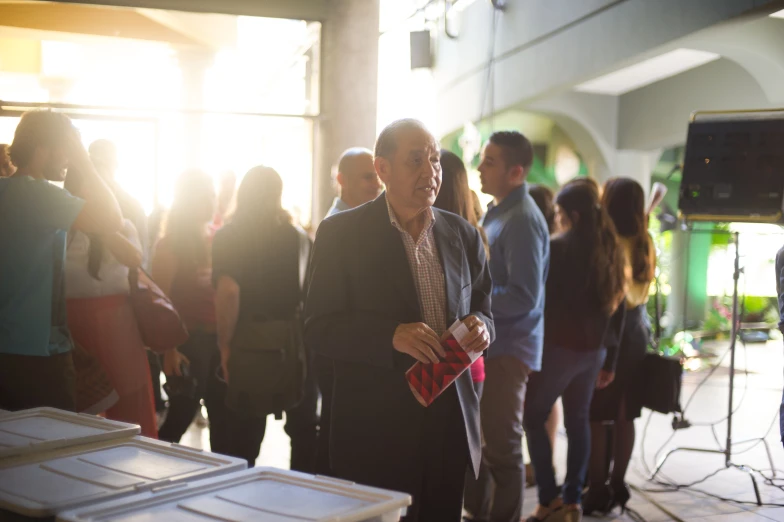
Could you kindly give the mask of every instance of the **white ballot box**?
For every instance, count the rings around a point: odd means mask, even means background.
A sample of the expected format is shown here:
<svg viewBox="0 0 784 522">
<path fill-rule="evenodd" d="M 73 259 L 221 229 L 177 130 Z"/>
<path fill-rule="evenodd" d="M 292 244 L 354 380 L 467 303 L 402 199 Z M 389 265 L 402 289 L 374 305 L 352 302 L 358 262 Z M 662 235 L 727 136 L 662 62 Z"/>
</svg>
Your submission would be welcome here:
<svg viewBox="0 0 784 522">
<path fill-rule="evenodd" d="M 120 499 L 67 511 L 58 516 L 58 522 L 149 522 L 157 521 L 186 522 L 242 521 L 271 522 L 397 522 L 412 499 L 406 494 L 363 486 L 336 479 L 271 468 L 256 468 L 184 484 L 173 484 Z"/>
</svg>

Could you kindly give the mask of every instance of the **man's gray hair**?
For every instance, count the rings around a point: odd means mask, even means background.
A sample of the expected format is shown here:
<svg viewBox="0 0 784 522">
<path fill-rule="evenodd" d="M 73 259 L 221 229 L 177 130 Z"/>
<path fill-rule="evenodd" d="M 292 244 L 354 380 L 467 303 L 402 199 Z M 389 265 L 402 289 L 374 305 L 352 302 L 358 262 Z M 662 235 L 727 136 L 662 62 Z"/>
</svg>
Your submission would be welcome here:
<svg viewBox="0 0 784 522">
<path fill-rule="evenodd" d="M 429 133 L 426 127 L 421 121 L 411 118 L 407 118 L 394 121 L 385 127 L 379 135 L 376 142 L 374 154 L 376 158 L 380 157 L 391 160 L 397 150 L 399 133 L 403 131 L 416 129 L 417 130 L 423 130 Z"/>
</svg>

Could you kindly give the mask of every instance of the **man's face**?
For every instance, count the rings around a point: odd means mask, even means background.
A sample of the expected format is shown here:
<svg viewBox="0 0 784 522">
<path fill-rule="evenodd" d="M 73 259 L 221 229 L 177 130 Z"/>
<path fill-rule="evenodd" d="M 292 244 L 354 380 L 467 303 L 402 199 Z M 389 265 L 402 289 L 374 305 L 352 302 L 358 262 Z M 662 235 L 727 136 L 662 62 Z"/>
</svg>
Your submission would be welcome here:
<svg viewBox="0 0 784 522">
<path fill-rule="evenodd" d="M 68 154 L 65 146 L 54 146 L 41 151 L 43 162 L 43 175 L 45 179 L 55 182 L 61 182 L 65 180 L 66 172 L 68 165 Z"/>
<path fill-rule="evenodd" d="M 481 161 L 478 170 L 480 172 L 481 188 L 483 193 L 496 197 L 501 197 L 506 195 L 512 182 L 512 172 L 506 165 L 503 154 L 502 148 L 491 142 L 486 145 L 483 151 Z"/>
<path fill-rule="evenodd" d="M 379 175 L 386 186 L 389 197 L 399 204 L 411 209 L 422 209 L 433 205 L 440 189 L 442 178 L 440 160 L 440 149 L 434 137 L 427 130 L 414 128 L 401 130 L 398 135 L 396 152 L 391 161 L 381 158 L 377 158 L 376 165 Z"/>
<path fill-rule="evenodd" d="M 380 194 L 382 187 L 381 183 L 376 173 L 372 155 L 368 154 L 362 154 L 345 159 L 344 163 L 343 171 L 339 173 L 339 182 L 341 186 L 341 195 L 343 200 L 347 203 L 353 206 L 358 206 L 373 200 Z"/>
</svg>

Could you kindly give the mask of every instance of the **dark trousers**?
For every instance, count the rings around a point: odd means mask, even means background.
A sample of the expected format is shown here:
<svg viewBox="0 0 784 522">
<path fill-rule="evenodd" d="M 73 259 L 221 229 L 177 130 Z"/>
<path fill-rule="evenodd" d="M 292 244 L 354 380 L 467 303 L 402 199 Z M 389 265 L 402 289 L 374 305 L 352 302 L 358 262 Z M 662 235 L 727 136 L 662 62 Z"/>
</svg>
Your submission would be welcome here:
<svg viewBox="0 0 784 522">
<path fill-rule="evenodd" d="M 192 396 L 176 395 L 169 397 L 169 406 L 166 418 L 159 430 L 159 439 L 168 442 L 178 443 L 183 435 L 187 430 L 199 409 L 201 399 L 205 399 L 209 381 L 216 379 L 216 360 L 219 367 L 220 359 L 216 334 L 192 331 L 187 342 L 179 347 L 179 351 L 190 361 L 189 369 L 191 376 L 196 379 L 196 391 Z M 216 407 L 220 409 L 223 405 L 213 402 L 207 406 L 209 417 L 221 413 L 214 411 Z"/>
<path fill-rule="evenodd" d="M 161 380 L 160 376 L 162 369 L 159 355 L 151 350 L 147 350 L 147 355 L 153 389 L 154 404 L 156 412 L 161 412 L 165 410 L 166 405 L 162 398 L 161 389 Z"/>
<path fill-rule="evenodd" d="M 75 391 L 75 381 L 76 377 L 71 352 L 49 356 L 30 356 L 10 354 L 0 354 L 0 409 L 14 411 L 39 407 L 51 407 L 71 411 L 76 410 Z"/>
<path fill-rule="evenodd" d="M 419 491 L 413 493 L 413 502 L 403 522 L 458 522 L 462 520 L 462 510 L 466 471 L 469 464 L 463 418 L 455 386 L 450 386 L 428 409 L 422 432 L 423 440 L 421 458 L 423 469 L 422 482 Z"/>
<path fill-rule="evenodd" d="M 318 447 L 315 470 L 317 474 L 328 476 L 332 476 L 329 453 L 331 423 L 332 415 L 331 416 L 334 384 L 334 368 L 332 360 L 318 355 L 315 355 L 315 368 L 321 400 L 321 407 L 318 434 Z"/>
<path fill-rule="evenodd" d="M 225 401 L 227 386 L 222 380 L 214 379 L 208 383 L 207 396 L 205 403 L 208 408 L 211 434 L 211 448 L 214 452 L 246 459 L 249 467 L 254 467 L 265 435 L 267 418 L 248 416 L 225 407 Z M 291 454 L 290 469 L 315 474 L 317 454 L 317 439 L 319 420 L 318 411 L 318 388 L 316 375 L 313 369 L 313 357 L 309 357 L 309 362 L 303 400 L 297 406 L 286 411 L 285 431 L 291 440 Z M 216 367 L 220 365 L 219 356 Z"/>
<path fill-rule="evenodd" d="M 563 491 L 563 501 L 567 504 L 579 504 L 590 457 L 590 433 L 589 410 L 598 374 L 604 362 L 606 350 L 578 351 L 552 345 L 545 345 L 543 353 L 542 371 L 532 375 L 526 400 L 524 423 L 528 445 L 538 487 L 539 504 L 547 506 L 559 495 L 552 465 L 552 449 L 545 425 L 553 405 L 559 397 L 563 398 L 564 422 L 568 438 L 567 473 Z"/>
<path fill-rule="evenodd" d="M 466 508 L 476 520 L 489 520 L 493 522 L 518 522 L 522 516 L 523 498 L 525 483 L 525 471 L 522 448 L 523 426 L 523 415 L 526 385 L 530 371 L 528 367 L 512 356 L 500 356 L 485 360 L 486 378 L 481 398 L 482 426 L 484 444 L 482 461 L 478 479 L 469 481 L 466 490 Z"/>
</svg>

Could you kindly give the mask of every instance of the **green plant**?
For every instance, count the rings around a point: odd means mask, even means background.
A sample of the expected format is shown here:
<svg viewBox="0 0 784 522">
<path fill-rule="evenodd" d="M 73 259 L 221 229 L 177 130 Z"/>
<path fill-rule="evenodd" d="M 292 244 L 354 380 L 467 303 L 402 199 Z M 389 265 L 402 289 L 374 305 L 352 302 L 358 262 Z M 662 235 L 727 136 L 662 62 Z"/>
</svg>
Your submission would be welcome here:
<svg viewBox="0 0 784 522">
<path fill-rule="evenodd" d="M 764 316 L 764 322 L 768 324 L 772 324 L 777 325 L 781 321 L 780 314 L 777 307 L 769 307 Z"/>
<path fill-rule="evenodd" d="M 746 314 L 749 315 L 762 316 L 764 313 L 771 305 L 769 298 L 761 296 L 746 296 L 743 300 L 743 306 Z"/>
<path fill-rule="evenodd" d="M 711 236 L 711 247 L 727 247 L 732 241 L 732 237 L 730 233 L 730 228 L 728 223 L 718 223 L 714 225 L 713 232 L 714 232 Z"/>
</svg>

